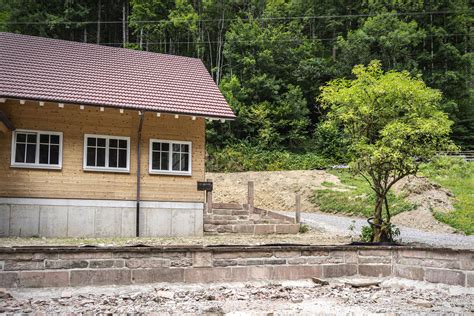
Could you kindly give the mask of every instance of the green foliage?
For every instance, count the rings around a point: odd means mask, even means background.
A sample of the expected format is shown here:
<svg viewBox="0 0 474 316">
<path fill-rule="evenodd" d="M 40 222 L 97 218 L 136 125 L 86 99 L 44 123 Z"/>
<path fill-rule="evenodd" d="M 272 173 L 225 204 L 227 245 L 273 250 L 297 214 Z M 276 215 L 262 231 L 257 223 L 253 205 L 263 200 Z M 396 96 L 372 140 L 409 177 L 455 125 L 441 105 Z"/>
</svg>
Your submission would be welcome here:
<svg viewBox="0 0 474 316">
<path fill-rule="evenodd" d="M 352 80 L 338 79 L 330 82 L 322 88 L 320 99 L 324 107 L 329 108 L 327 124 L 333 124 L 342 128 L 349 139 L 350 169 L 355 174 L 361 175 L 369 184 L 376 195 L 373 214 L 375 234 L 374 241 L 390 240 L 390 216 L 387 195 L 394 184 L 406 176 L 417 172 L 421 162 L 429 159 L 441 150 L 455 150 L 456 148 L 449 138 L 452 122 L 440 108 L 441 95 L 440 91 L 427 87 L 419 77 L 415 77 L 406 72 L 382 71 L 380 61 L 373 61 L 366 67 L 361 65 L 355 66 L 353 72 L 356 78 Z M 381 215 L 384 208 L 386 213 L 385 219 Z"/>
<path fill-rule="evenodd" d="M 299 228 L 299 233 L 305 233 L 309 232 L 310 228 L 307 224 L 301 224 Z"/>
<path fill-rule="evenodd" d="M 334 170 L 329 171 L 340 179 L 343 186 L 335 186 L 323 185 L 329 189 L 319 189 L 315 190 L 311 198 L 311 202 L 318 207 L 320 211 L 330 213 L 343 214 L 355 216 L 369 217 L 372 216 L 376 199 L 376 195 L 365 180 L 361 177 L 352 175 L 349 171 L 343 170 Z M 392 216 L 403 212 L 413 210 L 415 205 L 406 201 L 403 196 L 394 194 L 390 192 L 388 195 L 388 200 Z M 386 219 L 386 213 L 383 218 Z"/>
<path fill-rule="evenodd" d="M 431 180 L 450 190 L 454 195 L 453 200 L 455 210 L 447 213 L 437 211 L 436 209 L 433 210 L 435 217 L 439 220 L 469 235 L 474 235 L 474 163 L 465 161 L 459 158 L 443 157 L 438 157 L 427 163 L 420 166 L 420 173 L 426 176 Z"/>
<path fill-rule="evenodd" d="M 320 169 L 328 167 L 332 162 L 324 158 L 317 154 L 311 153 L 293 153 L 288 151 L 272 150 L 268 150 L 242 143 L 240 144 L 226 147 L 220 150 L 211 150 L 208 152 L 209 156 L 206 166 L 207 170 L 213 172 L 230 172 L 253 171 L 297 170 Z"/>
<path fill-rule="evenodd" d="M 453 140 L 464 149 L 474 149 L 474 102 L 472 84 L 473 50 L 472 27 L 474 20 L 471 1 L 465 0 L 410 1 L 406 0 L 388 1 L 297 1 L 275 0 L 270 1 L 154 0 L 94 1 L 86 0 L 62 1 L 0 0 L 0 31 L 14 32 L 173 54 L 201 58 L 239 117 L 235 122 L 222 124 L 212 123 L 207 126 L 209 146 L 221 148 L 242 142 L 265 146 L 273 150 L 298 150 L 315 151 L 329 157 L 343 161 L 347 160 L 345 140 L 337 130 L 328 130 L 319 124 L 327 111 L 319 102 L 320 87 L 336 78 L 351 78 L 351 70 L 355 64 L 366 64 L 375 59 L 381 60 L 386 70 L 406 70 L 413 74 L 420 74 L 428 86 L 442 90 L 443 96 L 439 103 L 453 122 Z"/>
<path fill-rule="evenodd" d="M 362 227 L 360 236 L 359 236 L 361 241 L 366 242 L 373 242 L 374 240 L 375 235 L 375 231 L 373 227 L 369 225 L 367 225 Z M 399 242 L 398 238 L 400 235 L 400 229 L 394 225 L 393 224 L 389 224 L 387 228 L 388 230 L 388 235 L 390 236 L 388 241 L 391 242 Z"/>
</svg>

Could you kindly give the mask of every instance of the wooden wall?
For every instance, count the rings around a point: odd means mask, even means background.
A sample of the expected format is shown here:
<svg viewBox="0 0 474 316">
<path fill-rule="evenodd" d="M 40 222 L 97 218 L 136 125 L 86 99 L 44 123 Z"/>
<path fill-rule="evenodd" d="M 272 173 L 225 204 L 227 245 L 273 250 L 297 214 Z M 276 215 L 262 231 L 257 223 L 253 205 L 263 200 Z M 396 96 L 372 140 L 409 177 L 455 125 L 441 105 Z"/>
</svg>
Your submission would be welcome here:
<svg viewBox="0 0 474 316">
<path fill-rule="evenodd" d="M 64 108 L 59 108 L 57 103 L 47 103 L 41 108 L 37 102 L 27 101 L 23 106 L 16 100 L 7 100 L 6 103 L 0 103 L 0 110 L 4 112 L 17 129 L 27 129 L 63 132 L 63 159 L 62 170 L 25 169 L 10 167 L 11 159 L 11 133 L 0 133 L 0 197 L 62 198 L 135 200 L 136 196 L 137 157 L 136 153 L 139 116 L 137 111 L 126 111 L 121 115 L 118 109 L 107 108 L 101 113 L 99 108 L 87 106 L 82 110 L 76 105 L 65 104 Z M 204 180 L 205 138 L 205 122 L 203 118 L 198 118 L 194 121 L 189 117 L 181 116 L 177 120 L 173 116 L 163 115 L 159 118 L 153 113 L 146 113 L 142 133 L 141 173 L 142 183 L 142 200 L 157 201 L 179 201 L 204 202 L 204 194 L 196 190 L 196 182 Z M 130 174 L 119 173 L 83 171 L 83 149 L 84 137 L 86 133 L 131 137 Z M 149 161 L 148 156 L 149 138 L 192 141 L 192 176 L 176 176 L 150 175 L 148 171 Z"/>
</svg>

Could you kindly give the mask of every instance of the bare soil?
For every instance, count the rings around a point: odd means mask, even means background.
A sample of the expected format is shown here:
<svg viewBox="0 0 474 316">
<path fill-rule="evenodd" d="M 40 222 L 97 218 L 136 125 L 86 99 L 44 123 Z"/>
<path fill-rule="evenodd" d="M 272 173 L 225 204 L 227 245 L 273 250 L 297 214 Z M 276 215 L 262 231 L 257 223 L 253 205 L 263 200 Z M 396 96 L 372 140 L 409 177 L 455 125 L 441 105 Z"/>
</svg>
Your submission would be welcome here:
<svg viewBox="0 0 474 316">
<path fill-rule="evenodd" d="M 214 183 L 213 201 L 218 202 L 229 202 L 246 203 L 247 197 L 247 181 L 254 181 L 255 193 L 255 205 L 265 209 L 283 211 L 293 211 L 295 207 L 295 193 L 301 193 L 301 206 L 303 212 L 319 212 L 318 207 L 311 203 L 310 199 L 314 190 L 322 188 L 336 190 L 344 190 L 344 186 L 336 176 L 321 170 L 305 170 L 300 171 L 251 172 L 231 173 L 208 173 L 207 178 L 212 179 Z M 394 224 L 431 232 L 450 233 L 456 231 L 449 226 L 436 220 L 433 216 L 432 210 L 443 212 L 454 210 L 450 198 L 452 194 L 438 185 L 431 183 L 424 177 L 408 177 L 395 185 L 394 189 L 396 193 L 405 195 L 407 199 L 417 205 L 415 210 L 398 214 L 392 218 Z M 331 182 L 337 186 L 328 188 L 321 185 L 325 182 Z"/>
<path fill-rule="evenodd" d="M 247 199 L 247 185 L 248 181 L 254 181 L 255 195 L 255 206 L 270 210 L 288 211 L 295 210 L 295 197 L 296 193 L 301 194 L 301 210 L 304 212 L 311 212 L 318 211 L 318 208 L 310 202 L 310 198 L 314 190 L 325 188 L 322 184 L 324 182 L 330 182 L 336 184 L 339 188 L 343 186 L 337 177 L 325 171 L 319 170 L 305 170 L 301 171 L 276 171 L 254 172 L 224 173 L 207 173 L 206 177 L 213 180 L 214 184 L 213 200 L 216 202 L 221 202 L 225 203 L 229 202 L 246 203 Z"/>
<path fill-rule="evenodd" d="M 454 209 L 453 205 L 450 199 L 452 195 L 449 191 L 436 184 L 431 183 L 427 178 L 421 177 L 409 176 L 394 185 L 394 191 L 400 194 L 404 194 L 406 199 L 418 206 L 414 210 L 398 214 L 392 218 L 392 222 L 397 225 L 401 225 L 426 231 L 437 232 L 452 233 L 456 230 L 445 224 L 440 222 L 433 217 L 433 210 L 440 212 L 448 212 Z"/>
</svg>

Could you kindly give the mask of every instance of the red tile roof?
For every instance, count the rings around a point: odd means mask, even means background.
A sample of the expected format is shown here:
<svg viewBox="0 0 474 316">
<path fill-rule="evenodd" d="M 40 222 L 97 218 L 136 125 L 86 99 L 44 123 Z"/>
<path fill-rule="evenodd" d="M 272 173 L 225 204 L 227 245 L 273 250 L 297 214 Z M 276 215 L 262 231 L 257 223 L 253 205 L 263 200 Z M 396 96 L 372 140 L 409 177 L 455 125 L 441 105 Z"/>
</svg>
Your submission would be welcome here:
<svg viewBox="0 0 474 316">
<path fill-rule="evenodd" d="M 119 108 L 233 119 L 234 114 L 200 59 L 147 52 L 23 35 L 0 32 L 0 97 L 5 98 L 28 99 L 113 107 Z"/>
</svg>

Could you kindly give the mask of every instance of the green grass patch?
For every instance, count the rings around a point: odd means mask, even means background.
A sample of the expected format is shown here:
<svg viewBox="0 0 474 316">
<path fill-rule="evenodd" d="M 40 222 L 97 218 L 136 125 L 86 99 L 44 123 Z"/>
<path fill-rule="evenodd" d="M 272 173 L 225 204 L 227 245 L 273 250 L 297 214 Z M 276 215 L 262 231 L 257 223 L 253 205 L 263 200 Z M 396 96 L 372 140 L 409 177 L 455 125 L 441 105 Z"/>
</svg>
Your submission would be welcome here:
<svg viewBox="0 0 474 316">
<path fill-rule="evenodd" d="M 439 157 L 431 162 L 421 166 L 420 170 L 420 174 L 426 176 L 432 181 L 437 183 L 454 194 L 453 202 L 455 210 L 448 213 L 442 213 L 436 210 L 433 210 L 435 218 L 468 235 L 474 235 L 474 162 L 466 162 L 459 158 Z"/>
<path fill-rule="evenodd" d="M 339 177 L 343 186 L 339 188 L 346 191 L 338 191 L 330 189 L 316 189 L 311 200 L 321 211 L 331 213 L 337 213 L 349 215 L 368 217 L 372 216 L 375 205 L 375 194 L 363 177 L 356 177 L 352 175 L 347 171 L 343 170 L 331 170 L 330 172 Z M 392 216 L 402 212 L 414 209 L 415 205 L 404 200 L 403 196 L 396 195 L 390 192 L 388 197 L 390 212 Z"/>
</svg>

